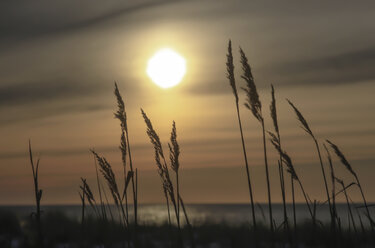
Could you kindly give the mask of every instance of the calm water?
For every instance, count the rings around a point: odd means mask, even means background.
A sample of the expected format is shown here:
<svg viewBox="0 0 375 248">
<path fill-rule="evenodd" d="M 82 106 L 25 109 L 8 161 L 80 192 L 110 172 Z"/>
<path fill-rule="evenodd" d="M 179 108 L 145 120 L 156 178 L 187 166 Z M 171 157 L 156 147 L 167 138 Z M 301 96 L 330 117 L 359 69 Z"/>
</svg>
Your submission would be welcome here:
<svg viewBox="0 0 375 248">
<path fill-rule="evenodd" d="M 224 222 L 231 225 L 236 225 L 250 223 L 251 219 L 251 207 L 247 204 L 191 204 L 186 206 L 187 211 L 190 219 L 193 224 L 198 224 L 206 222 L 215 223 L 220 223 Z M 139 220 L 141 223 L 156 224 L 161 224 L 167 221 L 167 210 L 165 205 L 161 204 L 143 204 L 139 206 Z M 77 205 L 50 205 L 48 206 L 42 206 L 42 210 L 46 213 L 51 212 L 62 212 L 71 218 L 79 219 L 81 212 L 81 206 Z M 15 213 L 21 218 L 28 216 L 34 211 L 34 206 L 0 206 L 0 210 L 9 210 Z M 257 221 L 262 221 L 268 224 L 268 209 L 267 204 L 260 204 L 256 206 L 256 215 Z M 337 211 L 343 226 L 348 226 L 348 209 L 346 204 L 337 204 Z M 309 213 L 305 204 L 297 204 L 296 209 L 297 221 L 301 222 L 309 218 Z M 317 218 L 323 222 L 328 222 L 330 217 L 327 205 L 317 207 Z M 273 204 L 273 213 L 276 223 L 281 223 L 283 218 L 283 209 L 281 204 Z M 356 225 L 360 224 L 356 208 L 360 205 L 352 206 L 352 210 L 355 217 Z M 292 220 L 292 205 L 288 204 L 287 207 L 290 220 Z M 362 214 L 362 218 L 364 225 L 368 224 L 366 217 Z M 363 213 L 365 208 L 358 208 L 359 212 Z M 375 208 L 370 208 L 373 214 L 375 214 Z M 116 212 L 113 206 L 111 211 Z M 132 213 L 132 207 L 128 210 Z"/>
</svg>

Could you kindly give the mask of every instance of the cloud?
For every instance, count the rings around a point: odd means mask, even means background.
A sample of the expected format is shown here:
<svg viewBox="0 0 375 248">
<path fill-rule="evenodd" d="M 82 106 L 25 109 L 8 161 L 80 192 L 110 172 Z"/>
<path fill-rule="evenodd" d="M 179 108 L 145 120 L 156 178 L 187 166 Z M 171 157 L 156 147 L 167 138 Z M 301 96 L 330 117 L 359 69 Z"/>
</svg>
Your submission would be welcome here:
<svg viewBox="0 0 375 248">
<path fill-rule="evenodd" d="M 28 82 L 10 85 L 0 88 L 0 106 L 23 105 L 31 102 L 36 103 L 53 100 L 59 100 L 63 98 L 71 98 L 69 97 L 80 95 L 86 92 L 87 93 L 94 90 L 100 90 L 96 87 L 92 87 L 69 80 L 63 80 L 55 81 L 57 80 L 45 81 Z"/>
<path fill-rule="evenodd" d="M 50 1 L 40 0 L 31 2 L 25 1 L 7 1 L 0 4 L 1 13 L 0 18 L 0 40 L 2 40 L 3 46 L 14 44 L 14 42 L 23 42 L 28 39 L 45 35 L 63 33 L 93 26 L 115 18 L 142 10 L 173 2 L 172 0 L 146 1 L 93 1 L 89 0 L 80 2 L 78 7 L 77 1 L 54 2 L 52 5 Z M 87 7 L 83 13 L 81 10 L 82 5 Z"/>
<path fill-rule="evenodd" d="M 279 86 L 302 85 L 330 85 L 367 82 L 375 79 L 375 47 L 353 51 L 345 52 L 329 56 L 322 56 L 315 58 L 302 58 L 294 62 L 287 62 L 278 64 L 274 63 L 269 66 L 261 67 L 253 71 L 258 89 L 269 88 L 269 82 L 276 82 Z M 194 94 L 231 94 L 229 83 L 224 74 L 224 66 L 222 66 L 223 71 L 220 76 L 215 80 L 206 78 L 187 87 L 189 91 Z M 239 92 L 243 91 L 240 88 L 244 83 L 241 77 L 241 71 L 239 68 L 236 77 L 236 81 Z"/>
<path fill-rule="evenodd" d="M 331 84 L 354 83 L 358 83 L 375 79 L 375 72 L 373 68 L 375 67 L 375 47 L 370 47 L 370 48 L 346 52 L 330 56 L 309 59 L 301 60 L 291 63 L 275 65 L 265 70 L 262 73 L 274 71 L 272 73 L 280 76 L 283 84 Z"/>
</svg>

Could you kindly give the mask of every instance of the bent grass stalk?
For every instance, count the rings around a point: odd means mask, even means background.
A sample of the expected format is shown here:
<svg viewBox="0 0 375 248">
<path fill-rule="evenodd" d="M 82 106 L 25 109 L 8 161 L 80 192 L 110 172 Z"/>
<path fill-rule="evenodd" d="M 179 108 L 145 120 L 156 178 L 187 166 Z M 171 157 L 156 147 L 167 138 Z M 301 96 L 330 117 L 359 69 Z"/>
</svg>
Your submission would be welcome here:
<svg viewBox="0 0 375 248">
<path fill-rule="evenodd" d="M 331 178 L 332 190 L 331 196 L 332 202 L 332 211 L 331 220 L 334 238 L 334 242 L 336 242 L 336 223 L 337 213 L 336 209 L 335 188 L 335 177 L 334 170 L 330 153 L 325 144 L 323 144 L 325 150 L 327 154 L 328 163 L 329 165 Z"/>
<path fill-rule="evenodd" d="M 243 72 L 242 78 L 246 81 L 246 87 L 242 88 L 245 92 L 247 96 L 245 107 L 249 109 L 257 120 L 260 122 L 262 129 L 263 141 L 264 163 L 265 163 L 266 177 L 267 188 L 268 198 L 269 214 L 270 228 L 273 238 L 274 236 L 274 227 L 273 222 L 272 207 L 271 194 L 269 173 L 267 157 L 266 141 L 265 128 L 264 120 L 262 114 L 262 107 L 256 87 L 253 75 L 247 58 L 243 50 L 240 48 L 241 61 Z"/>
<path fill-rule="evenodd" d="M 322 160 L 319 146 L 318 142 L 310 128 L 306 120 L 302 114 L 295 106 L 291 101 L 287 99 L 287 101 L 293 109 L 297 117 L 297 118 L 301 124 L 301 128 L 313 139 L 318 155 L 320 164 L 325 187 L 326 194 L 329 206 L 331 218 L 331 221 L 334 220 L 334 217 L 332 209 L 328 187 L 327 181 L 323 164 Z M 334 227 L 333 223 L 330 224 Z"/>
<path fill-rule="evenodd" d="M 289 172 L 292 177 L 293 180 L 296 180 L 299 185 L 302 192 L 307 205 L 308 209 L 313 221 L 314 221 L 314 215 L 310 205 L 311 201 L 304 189 L 303 185 L 296 172 L 294 166 L 290 157 L 285 151 L 281 150 L 280 143 L 276 135 L 271 132 L 268 132 L 271 138 L 270 139 L 271 142 L 274 146 L 277 151 L 281 154 L 282 158 L 283 161 L 287 168 L 287 172 Z"/>
<path fill-rule="evenodd" d="M 351 165 L 348 161 L 344 155 L 341 151 L 335 144 L 328 140 L 326 140 L 330 145 L 341 162 L 345 167 L 354 177 L 360 190 L 361 195 L 364 203 L 367 215 L 369 219 L 372 232 L 374 233 L 374 225 L 371 221 L 372 218 L 371 217 L 367 202 L 361 185 L 358 176 L 354 170 L 353 170 Z"/>
<path fill-rule="evenodd" d="M 350 204 L 349 199 L 344 182 L 338 178 L 335 178 L 335 179 L 342 187 L 342 189 L 344 193 L 347 205 L 348 210 L 350 217 L 350 219 L 352 223 L 353 228 L 356 234 L 357 234 L 357 230 L 356 226 L 352 212 Z"/>
</svg>

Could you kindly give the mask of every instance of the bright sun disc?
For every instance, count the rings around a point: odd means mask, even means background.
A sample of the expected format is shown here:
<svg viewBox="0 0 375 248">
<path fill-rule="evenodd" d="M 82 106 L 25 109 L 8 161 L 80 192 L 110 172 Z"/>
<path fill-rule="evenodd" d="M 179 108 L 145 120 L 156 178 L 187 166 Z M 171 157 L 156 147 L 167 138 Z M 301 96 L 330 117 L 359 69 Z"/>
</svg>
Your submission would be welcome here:
<svg viewBox="0 0 375 248">
<path fill-rule="evenodd" d="M 178 84 L 182 79 L 186 72 L 186 62 L 184 58 L 173 50 L 168 48 L 164 48 L 155 53 L 152 58 L 149 59 L 147 67 L 147 73 L 154 83 L 163 88 L 169 88 L 174 86 Z"/>
</svg>

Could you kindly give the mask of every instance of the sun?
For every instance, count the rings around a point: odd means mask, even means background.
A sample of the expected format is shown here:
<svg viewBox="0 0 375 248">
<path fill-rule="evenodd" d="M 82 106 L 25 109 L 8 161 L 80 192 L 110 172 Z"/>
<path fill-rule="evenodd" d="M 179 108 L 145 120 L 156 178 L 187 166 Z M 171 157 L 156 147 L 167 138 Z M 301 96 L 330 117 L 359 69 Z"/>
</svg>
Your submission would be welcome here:
<svg viewBox="0 0 375 248">
<path fill-rule="evenodd" d="M 155 84 L 163 88 L 169 88 L 174 86 L 180 83 L 184 76 L 186 72 L 186 62 L 185 58 L 173 50 L 169 48 L 164 48 L 159 50 L 149 59 L 147 67 L 147 74 Z"/>
</svg>

